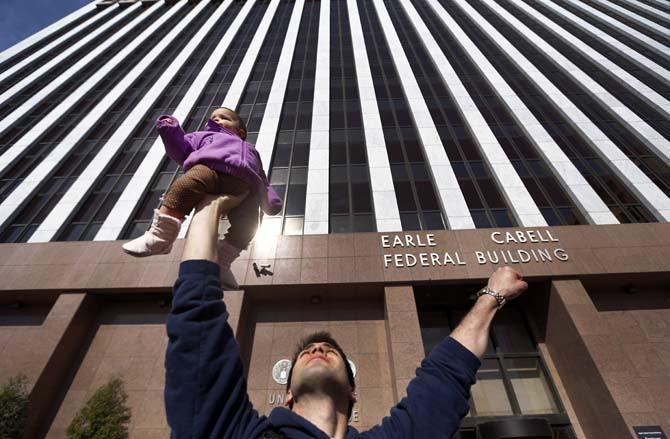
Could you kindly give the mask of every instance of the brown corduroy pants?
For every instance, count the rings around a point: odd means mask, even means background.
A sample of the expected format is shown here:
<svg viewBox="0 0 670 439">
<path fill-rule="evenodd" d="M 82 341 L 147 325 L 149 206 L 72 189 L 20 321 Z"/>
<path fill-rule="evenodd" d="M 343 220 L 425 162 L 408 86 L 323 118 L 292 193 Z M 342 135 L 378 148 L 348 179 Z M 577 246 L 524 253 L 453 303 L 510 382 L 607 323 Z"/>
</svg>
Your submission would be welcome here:
<svg viewBox="0 0 670 439">
<path fill-rule="evenodd" d="M 236 177 L 219 173 L 204 165 L 197 164 L 193 166 L 172 184 L 163 198 L 163 205 L 171 209 L 188 214 L 207 194 L 214 195 L 239 195 L 251 189 L 247 183 Z M 239 206 L 231 210 L 228 214 L 230 225 L 225 237 L 230 244 L 240 249 L 245 249 L 255 234 L 259 220 L 259 206 L 257 198 L 254 194 L 250 193 Z"/>
</svg>

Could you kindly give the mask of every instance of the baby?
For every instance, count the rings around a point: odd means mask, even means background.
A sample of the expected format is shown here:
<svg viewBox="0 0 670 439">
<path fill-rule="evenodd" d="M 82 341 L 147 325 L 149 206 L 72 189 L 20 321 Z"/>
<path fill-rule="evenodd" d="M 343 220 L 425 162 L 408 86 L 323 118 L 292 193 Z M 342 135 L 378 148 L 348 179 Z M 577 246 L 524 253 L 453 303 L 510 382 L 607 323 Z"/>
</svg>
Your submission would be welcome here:
<svg viewBox="0 0 670 439">
<path fill-rule="evenodd" d="M 165 115 L 158 118 L 157 129 L 164 143 L 167 155 L 183 167 L 185 173 L 174 182 L 165 195 L 159 209 L 155 210 L 152 225 L 144 235 L 123 245 L 124 252 L 138 257 L 169 253 L 178 235 L 181 224 L 185 217 L 203 198 L 206 194 L 243 196 L 248 193 L 240 205 L 231 210 L 228 215 L 230 226 L 224 240 L 219 242 L 219 262 L 221 266 L 222 285 L 227 289 L 237 289 L 238 285 L 230 269 L 231 264 L 248 245 L 255 234 L 258 225 L 259 209 L 270 215 L 278 214 L 283 206 L 281 200 L 270 186 L 263 168 L 260 157 L 254 146 L 244 140 L 247 134 L 245 124 L 235 112 L 227 108 L 218 108 L 212 112 L 204 130 L 186 134 L 174 117 Z"/>
</svg>

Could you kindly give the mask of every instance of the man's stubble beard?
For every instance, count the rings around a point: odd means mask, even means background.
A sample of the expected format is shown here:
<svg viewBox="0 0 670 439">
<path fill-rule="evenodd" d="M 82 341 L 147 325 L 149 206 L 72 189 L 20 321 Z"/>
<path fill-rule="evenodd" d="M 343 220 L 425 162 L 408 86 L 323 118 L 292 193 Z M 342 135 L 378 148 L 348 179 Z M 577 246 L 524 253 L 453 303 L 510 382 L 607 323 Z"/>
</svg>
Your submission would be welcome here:
<svg viewBox="0 0 670 439">
<path fill-rule="evenodd" d="M 324 394 L 328 395 L 347 394 L 348 390 L 347 377 L 337 377 L 337 371 L 327 368 L 325 365 L 321 367 L 311 367 L 303 371 L 298 378 L 291 385 L 293 394 L 297 399 L 300 395 L 315 394 Z"/>
</svg>

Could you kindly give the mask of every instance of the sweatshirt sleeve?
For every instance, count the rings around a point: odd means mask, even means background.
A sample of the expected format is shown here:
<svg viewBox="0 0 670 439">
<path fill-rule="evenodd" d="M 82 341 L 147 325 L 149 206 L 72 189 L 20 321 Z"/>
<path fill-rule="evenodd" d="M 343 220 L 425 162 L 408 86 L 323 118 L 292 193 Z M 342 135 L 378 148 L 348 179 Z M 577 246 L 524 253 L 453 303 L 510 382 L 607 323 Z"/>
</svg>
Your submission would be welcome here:
<svg viewBox="0 0 670 439">
<path fill-rule="evenodd" d="M 409 437 L 418 439 L 451 438 L 458 429 L 463 418 L 469 410 L 470 387 L 474 384 L 477 370 L 481 364 L 478 358 L 453 338 L 447 337 L 422 361 L 421 366 L 416 372 L 416 376 L 407 386 L 407 395 L 391 411 L 390 416 L 384 418 L 381 424 L 363 433 L 361 437 L 367 439 Z"/>
<path fill-rule="evenodd" d="M 178 278 L 174 286 L 172 309 L 167 320 L 168 344 L 165 363 L 166 369 L 165 400 L 167 420 L 172 430 L 172 437 L 182 439 L 191 438 L 195 439 L 204 438 L 246 439 L 254 436 L 263 429 L 267 420 L 254 410 L 248 396 L 238 344 L 227 321 L 228 317 L 219 278 L 219 266 L 213 262 L 201 260 L 192 260 L 181 263 Z"/>
<path fill-rule="evenodd" d="M 186 134 L 175 117 L 167 115 L 160 115 L 156 122 L 156 128 L 163 141 L 167 155 L 176 162 L 182 165 L 189 155 L 195 149 L 190 136 Z"/>
<path fill-rule="evenodd" d="M 266 196 L 261 199 L 263 212 L 269 215 L 276 215 L 281 211 L 283 203 L 277 194 L 274 190 L 270 185 L 265 172 L 261 169 L 261 177 L 265 186 L 265 192 Z"/>
</svg>

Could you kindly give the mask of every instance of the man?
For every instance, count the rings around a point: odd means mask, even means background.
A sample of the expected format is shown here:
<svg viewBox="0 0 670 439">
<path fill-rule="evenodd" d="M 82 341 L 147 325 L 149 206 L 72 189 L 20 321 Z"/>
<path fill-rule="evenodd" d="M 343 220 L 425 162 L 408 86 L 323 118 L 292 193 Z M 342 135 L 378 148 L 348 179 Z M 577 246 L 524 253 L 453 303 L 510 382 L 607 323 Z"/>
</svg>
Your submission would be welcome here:
<svg viewBox="0 0 670 439">
<path fill-rule="evenodd" d="M 488 342 L 489 326 L 501 302 L 515 298 L 528 287 L 520 275 L 508 267 L 498 269 L 488 280 L 489 291 L 478 298 L 472 309 L 458 326 L 422 363 L 415 378 L 408 385 L 407 394 L 376 427 L 361 434 L 347 424 L 355 398 L 355 384 L 344 353 L 335 341 L 326 334 L 316 334 L 303 345 L 294 358 L 286 400 L 288 408 L 275 408 L 267 418 L 254 410 L 248 397 L 238 345 L 227 322 L 227 314 L 220 285 L 217 260 L 218 220 L 224 211 L 231 209 L 240 199 L 211 197 L 201 204 L 193 218 L 184 250 L 179 275 L 174 287 L 173 307 L 167 322 L 169 341 L 166 357 L 166 382 L 165 393 L 167 417 L 174 438 L 206 438 L 245 439 L 268 438 L 308 439 L 401 438 L 450 438 L 467 412 L 470 387 L 475 382 L 475 374 Z"/>
</svg>

